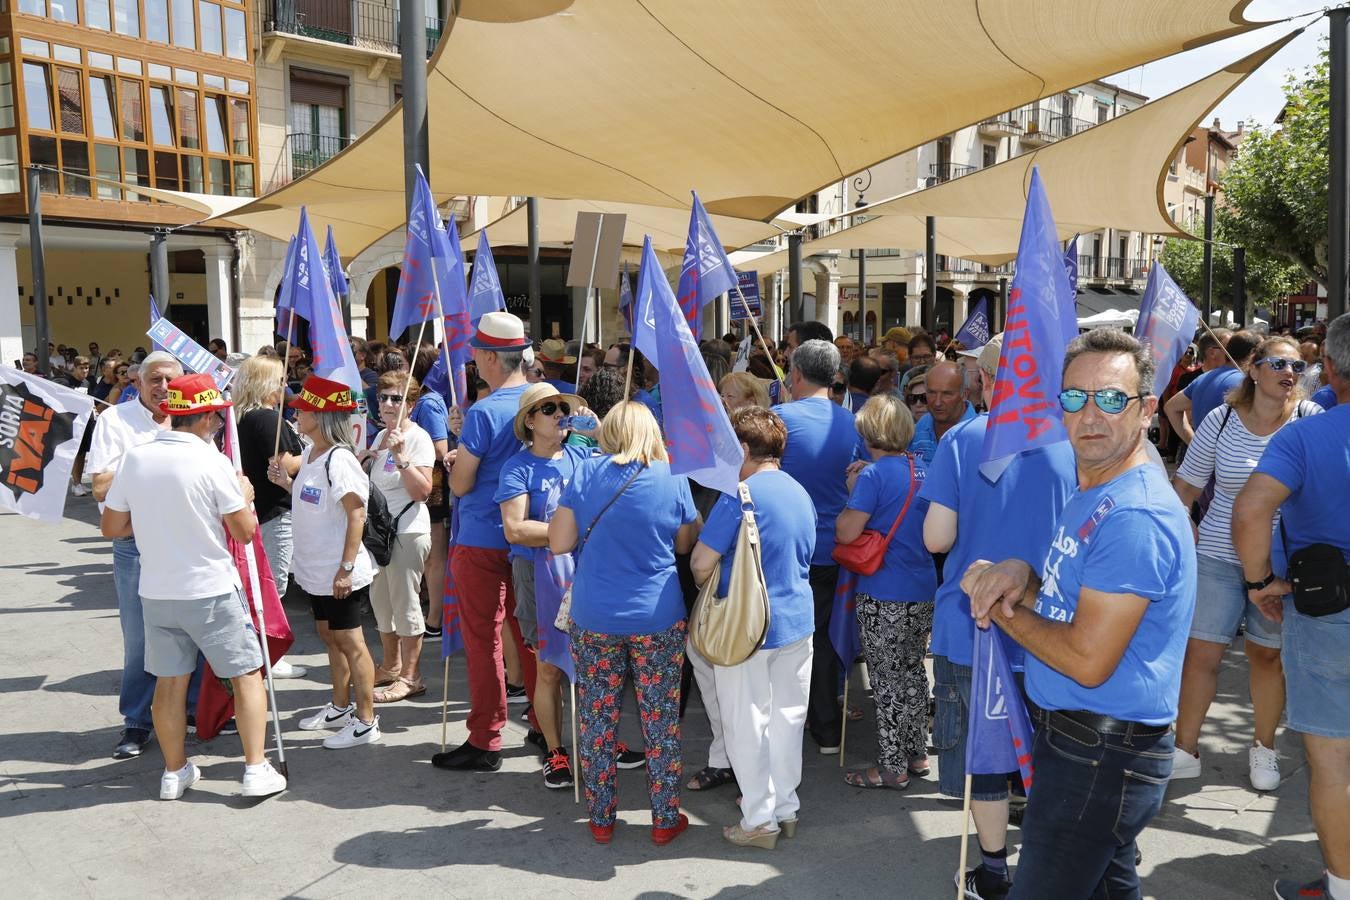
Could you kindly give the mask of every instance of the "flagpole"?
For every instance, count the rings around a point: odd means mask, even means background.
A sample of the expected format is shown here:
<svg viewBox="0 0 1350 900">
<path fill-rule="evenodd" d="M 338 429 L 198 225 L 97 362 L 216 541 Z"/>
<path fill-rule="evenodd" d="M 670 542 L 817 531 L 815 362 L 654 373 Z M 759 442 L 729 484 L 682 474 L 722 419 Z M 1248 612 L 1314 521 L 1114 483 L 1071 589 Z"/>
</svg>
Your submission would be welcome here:
<svg viewBox="0 0 1350 900">
<path fill-rule="evenodd" d="M 964 782 L 962 830 L 960 845 L 960 857 L 956 880 L 956 900 L 963 900 L 965 895 L 964 890 L 965 871 L 967 856 L 970 825 L 971 798 L 972 792 L 972 774 L 967 770 Z"/>
<path fill-rule="evenodd" d="M 450 656 L 446 655 L 443 661 L 443 684 L 442 717 L 441 752 L 446 752 L 447 744 L 448 712 L 448 692 L 449 670 Z"/>
<path fill-rule="evenodd" d="M 780 398 L 784 402 L 790 398 L 787 385 L 781 376 L 781 371 L 775 362 L 773 354 L 766 341 L 760 329 L 756 318 L 752 313 L 744 296 L 737 279 L 735 283 L 736 292 L 739 297 L 747 318 L 767 355 L 769 363 L 774 370 L 776 379 L 780 385 Z"/>
<path fill-rule="evenodd" d="M 581 777 L 580 758 L 577 737 L 577 710 L 576 687 L 574 680 L 569 680 L 569 686 L 571 698 L 571 715 L 572 749 L 574 777 L 574 801 L 580 803 L 580 790 L 579 786 Z"/>
<path fill-rule="evenodd" d="M 624 395 L 624 400 L 628 400 L 630 397 L 632 378 L 634 366 L 634 355 L 636 348 L 634 344 L 630 344 L 627 363 L 627 369 Z"/>
<path fill-rule="evenodd" d="M 1204 329 L 1216 342 L 1234 368 L 1242 369 L 1240 365 L 1231 355 L 1228 351 L 1226 346 L 1213 331 L 1205 320 L 1203 313 L 1197 318 Z"/>
<path fill-rule="evenodd" d="M 396 431 L 404 418 L 403 411 L 407 402 L 412 380 L 410 367 L 405 383 L 402 398 L 394 427 Z M 425 333 L 427 320 L 423 319 L 419 326 L 411 357 L 414 361 Z M 447 375 L 452 374 L 447 371 Z"/>
<path fill-rule="evenodd" d="M 277 422 L 274 440 L 274 451 L 272 456 L 276 457 L 279 453 L 280 436 L 284 421 L 285 397 L 289 351 L 293 336 L 295 311 L 293 307 L 289 309 L 284 351 L 282 359 L 283 372 L 280 385 L 282 397 L 282 402 L 278 405 Z"/>
<path fill-rule="evenodd" d="M 839 767 L 843 769 L 845 760 L 846 735 L 849 716 L 848 698 L 850 677 L 852 665 L 845 666 L 844 676 L 843 705 L 841 720 L 841 734 L 839 754 Z"/>
</svg>

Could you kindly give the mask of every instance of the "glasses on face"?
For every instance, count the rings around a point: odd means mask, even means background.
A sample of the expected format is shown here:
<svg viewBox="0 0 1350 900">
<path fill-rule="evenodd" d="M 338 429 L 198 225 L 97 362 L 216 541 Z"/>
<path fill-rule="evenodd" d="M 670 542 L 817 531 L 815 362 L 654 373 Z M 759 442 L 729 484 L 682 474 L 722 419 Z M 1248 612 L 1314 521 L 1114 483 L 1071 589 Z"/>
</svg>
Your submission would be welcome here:
<svg viewBox="0 0 1350 900">
<path fill-rule="evenodd" d="M 563 415 L 570 415 L 571 411 L 570 404 L 566 401 L 548 401 L 534 409 L 530 414 L 541 413 L 546 416 L 552 416 L 560 410 Z"/>
<path fill-rule="evenodd" d="M 906 402 L 911 405 L 923 404 L 927 403 L 927 393 L 914 393 L 912 394 L 907 394 L 905 398 Z"/>
<path fill-rule="evenodd" d="M 1294 374 L 1301 374 L 1306 370 L 1307 364 L 1304 360 L 1292 360 L 1287 358 L 1277 357 L 1266 357 L 1256 361 L 1254 365 L 1258 366 L 1265 364 L 1274 372 L 1283 372 L 1287 369 L 1291 369 Z"/>
<path fill-rule="evenodd" d="M 377 397 L 378 403 L 382 405 L 386 404 L 393 405 L 397 405 L 403 403 L 403 397 L 399 394 L 379 394 Z"/>
<path fill-rule="evenodd" d="M 1059 397 L 1061 408 L 1067 413 L 1077 413 L 1085 407 L 1090 396 L 1099 410 L 1112 415 L 1121 414 L 1131 400 L 1142 400 L 1146 395 L 1127 395 L 1124 391 L 1112 388 L 1095 391 L 1087 391 L 1079 389 L 1067 389 L 1060 392 Z"/>
</svg>

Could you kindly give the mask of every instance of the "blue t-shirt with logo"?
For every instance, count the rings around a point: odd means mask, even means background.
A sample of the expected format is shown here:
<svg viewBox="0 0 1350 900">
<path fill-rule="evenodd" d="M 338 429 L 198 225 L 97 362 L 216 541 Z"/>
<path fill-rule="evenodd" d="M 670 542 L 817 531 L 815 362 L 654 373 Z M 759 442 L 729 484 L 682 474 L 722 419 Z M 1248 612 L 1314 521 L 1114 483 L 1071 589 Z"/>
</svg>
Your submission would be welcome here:
<svg viewBox="0 0 1350 900">
<path fill-rule="evenodd" d="M 1213 370 L 1202 374 L 1193 380 L 1183 392 L 1192 402 L 1191 421 L 1197 427 L 1211 411 L 1222 404 L 1227 393 L 1239 384 L 1245 376 L 1242 370 L 1230 366 Z"/>
<path fill-rule="evenodd" d="M 747 480 L 761 542 L 761 560 L 770 602 L 770 623 L 763 649 L 775 649 L 801 640 L 814 632 L 814 603 L 809 581 L 809 568 L 816 537 L 814 520 L 802 513 L 811 501 L 804 488 L 781 470 L 758 472 Z M 698 540 L 722 555 L 719 595 L 726 596 L 742 516 L 739 497 L 723 494 L 710 513 Z"/>
<path fill-rule="evenodd" d="M 812 500 L 816 518 L 816 541 L 812 565 L 833 565 L 834 532 L 836 520 L 848 497 L 846 470 L 850 463 L 867 455 L 855 427 L 853 414 L 824 397 L 812 397 L 775 406 L 773 410 L 786 424 L 788 435 L 781 467 L 803 487 Z"/>
<path fill-rule="evenodd" d="M 914 436 L 909 446 L 909 450 L 921 458 L 925 464 L 931 464 L 935 456 L 939 439 L 936 433 L 936 425 L 931 413 L 926 413 L 916 424 Z M 974 418 L 977 414 L 973 405 L 967 401 L 960 421 L 964 422 Z"/>
<path fill-rule="evenodd" d="M 448 410 L 444 399 L 432 390 L 418 397 L 408 416 L 429 435 L 433 442 L 449 439 L 448 422 Z"/>
<path fill-rule="evenodd" d="M 859 575 L 856 587 L 857 592 L 866 594 L 877 600 L 897 602 L 933 602 L 937 587 L 936 569 L 923 541 L 923 522 L 929 503 L 918 494 L 927 470 L 923 461 L 914 456 L 914 496 L 888 547 L 881 567 L 873 575 Z M 906 457 L 883 456 L 861 471 L 846 505 L 847 509 L 870 513 L 866 527 L 887 534 L 904 505 L 911 488 L 910 464 Z"/>
<path fill-rule="evenodd" d="M 1335 393 L 1330 385 L 1325 385 L 1311 395 L 1310 399 L 1326 410 L 1330 409 L 1336 406 L 1338 401 Z"/>
<path fill-rule="evenodd" d="M 1350 529 L 1345 516 L 1345 489 L 1350 483 L 1350 406 L 1338 405 L 1322 414 L 1298 419 L 1286 425 L 1272 436 L 1254 471 L 1273 478 L 1289 489 L 1290 494 L 1280 508 L 1282 526 L 1275 534 L 1274 541 L 1286 541 L 1291 554 L 1315 542 L 1338 546 L 1346 560 L 1350 562 Z M 1281 556 L 1276 547 L 1272 556 Z"/>
<path fill-rule="evenodd" d="M 575 624 L 586 631 L 619 635 L 648 634 L 668 629 L 686 616 L 675 564 L 674 539 L 679 526 L 695 521 L 698 515 L 685 477 L 671 474 L 668 463 L 652 460 L 616 501 L 606 507 L 641 463 L 615 464 L 608 455 L 582 460 L 558 503 L 573 512 L 579 540 L 571 612 Z M 594 522 L 594 528 L 584 543 L 579 543 Z"/>
<path fill-rule="evenodd" d="M 942 583 L 937 590 L 931 645 L 932 652 L 964 667 L 972 665 L 974 626 L 967 595 L 960 589 L 960 579 L 975 560 L 1020 559 L 1036 570 L 1043 562 L 1057 518 L 1077 484 L 1076 465 L 1071 447 L 1066 441 L 1017 455 L 995 483 L 978 472 L 989 416 L 982 414 L 956 425 L 943 436 L 918 496 L 957 512 L 957 537 L 945 560 Z M 1021 667 L 1021 647 L 1008 641 L 1009 659 L 1016 669 Z"/>
<path fill-rule="evenodd" d="M 591 455 L 591 451 L 586 447 L 563 445 L 561 456 L 555 459 L 537 456 L 528 448 L 520 451 L 503 466 L 494 500 L 498 505 L 521 495 L 528 495 L 527 519 L 540 522 L 550 522 L 557 507 L 562 490 L 572 478 L 579 463 Z M 533 558 L 537 548 L 511 543 L 510 558 Z"/>
<path fill-rule="evenodd" d="M 1089 689 L 1027 653 L 1025 685 L 1030 698 L 1045 710 L 1082 710 L 1151 725 L 1167 725 L 1176 719 L 1183 661 L 1196 598 L 1196 551 L 1187 512 L 1178 500 L 1162 468 L 1146 462 L 1103 484 L 1074 494 L 1062 512 L 1041 572 L 1042 584 L 1035 603 L 1035 613 L 1051 621 L 1072 623 L 1083 588 L 1114 594 L 1133 594 L 1148 601 L 1148 606 L 1117 667 L 1102 685 Z"/>
<path fill-rule="evenodd" d="M 506 549 L 508 545 L 503 533 L 499 507 L 493 498 L 497 491 L 501 469 L 507 460 L 521 449 L 521 443 L 514 434 L 512 425 L 519 406 L 519 399 L 527 384 L 493 391 L 489 396 L 474 403 L 466 414 L 459 446 L 480 459 L 474 488 L 458 500 L 460 529 L 455 542 L 461 545 L 481 548 Z"/>
</svg>

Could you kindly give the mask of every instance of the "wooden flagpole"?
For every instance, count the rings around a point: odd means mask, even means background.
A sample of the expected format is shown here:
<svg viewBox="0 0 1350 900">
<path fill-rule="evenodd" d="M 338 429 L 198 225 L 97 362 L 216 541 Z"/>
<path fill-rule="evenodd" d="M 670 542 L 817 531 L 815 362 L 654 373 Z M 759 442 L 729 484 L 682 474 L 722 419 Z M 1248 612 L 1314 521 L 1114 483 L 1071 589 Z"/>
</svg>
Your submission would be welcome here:
<svg viewBox="0 0 1350 900">
<path fill-rule="evenodd" d="M 280 436 L 284 421 L 285 393 L 287 382 L 289 350 L 292 344 L 294 326 L 295 312 L 292 306 L 289 312 L 282 364 L 283 370 L 280 385 L 282 396 L 282 403 L 278 406 L 276 430 L 274 437 L 274 448 L 273 457 L 277 456 L 279 452 Z"/>
<path fill-rule="evenodd" d="M 443 682 L 442 717 L 441 750 L 442 753 L 446 752 L 447 744 L 448 712 L 448 693 L 449 669 L 450 657 L 446 655 L 443 661 Z"/>
<path fill-rule="evenodd" d="M 849 718 L 849 708 L 848 704 L 849 684 L 852 665 L 845 666 L 845 675 L 843 695 L 843 705 L 841 719 L 841 733 L 839 753 L 839 767 L 843 769 L 845 762 L 846 735 Z"/>
<path fill-rule="evenodd" d="M 965 896 L 965 888 L 964 884 L 970 826 L 970 821 L 972 786 L 972 773 L 966 772 L 964 784 L 962 830 L 960 845 L 960 856 L 956 878 L 956 900 L 962 900 Z"/>
<path fill-rule="evenodd" d="M 580 803 L 580 781 L 582 776 L 577 734 L 577 710 L 576 687 L 574 681 L 569 680 L 569 686 L 571 698 L 571 722 L 574 792 L 574 801 Z"/>
<path fill-rule="evenodd" d="M 772 351 L 762 333 L 760 329 L 756 318 L 751 312 L 737 279 L 735 283 L 736 292 L 742 304 L 746 317 L 759 341 L 766 353 L 769 364 L 773 367 L 776 378 L 780 386 L 780 402 L 786 402 L 791 399 L 787 385 L 781 376 L 780 370 L 775 361 Z"/>
</svg>

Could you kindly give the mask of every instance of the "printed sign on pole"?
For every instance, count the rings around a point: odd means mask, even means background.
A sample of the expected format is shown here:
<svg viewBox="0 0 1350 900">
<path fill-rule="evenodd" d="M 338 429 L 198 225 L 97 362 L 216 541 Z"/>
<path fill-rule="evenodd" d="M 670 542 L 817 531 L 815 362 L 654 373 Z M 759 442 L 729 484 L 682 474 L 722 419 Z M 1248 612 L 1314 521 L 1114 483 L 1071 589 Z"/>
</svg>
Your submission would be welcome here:
<svg viewBox="0 0 1350 900">
<path fill-rule="evenodd" d="M 746 303 L 742 304 L 739 297 L 730 298 L 731 318 L 735 321 L 744 321 L 747 317 L 745 305 L 749 305 L 749 316 L 758 319 L 762 317 L 762 309 L 759 282 L 759 275 L 757 271 L 737 271 L 737 277 L 740 290 L 745 299 Z"/>
<path fill-rule="evenodd" d="M 200 345 L 166 319 L 161 317 L 154 322 L 146 333 L 153 341 L 180 361 L 186 371 L 209 374 L 221 391 L 225 390 L 236 371 Z"/>
</svg>

